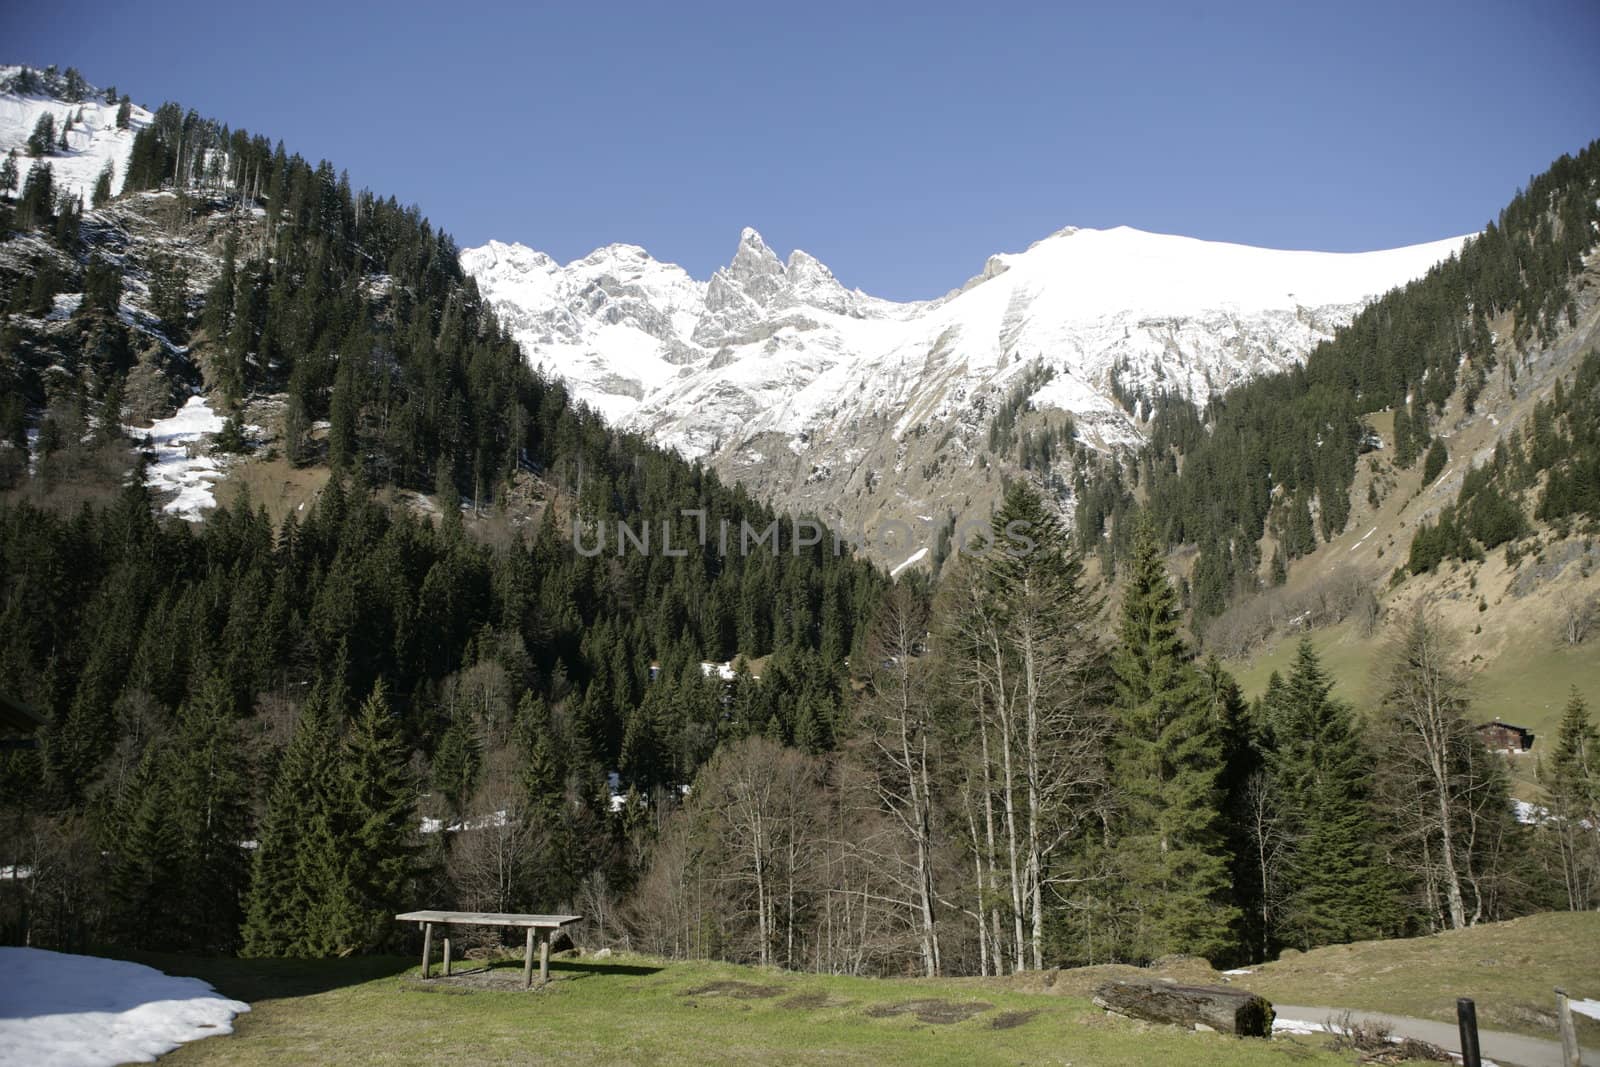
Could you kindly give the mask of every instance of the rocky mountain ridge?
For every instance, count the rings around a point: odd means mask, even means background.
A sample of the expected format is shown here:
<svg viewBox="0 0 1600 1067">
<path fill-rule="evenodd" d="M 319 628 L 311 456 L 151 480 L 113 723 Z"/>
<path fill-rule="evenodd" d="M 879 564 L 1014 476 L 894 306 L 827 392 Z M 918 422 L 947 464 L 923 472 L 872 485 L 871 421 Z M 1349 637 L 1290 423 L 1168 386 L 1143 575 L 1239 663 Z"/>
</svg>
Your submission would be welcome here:
<svg viewBox="0 0 1600 1067">
<path fill-rule="evenodd" d="M 579 397 L 610 418 L 746 483 L 782 507 L 811 511 L 846 527 L 861 528 L 889 519 L 939 521 L 985 511 L 999 473 L 1015 468 L 1011 456 L 989 454 L 990 427 L 1001 411 L 1065 415 L 1082 444 L 1102 450 L 1140 441 L 1140 401 L 1170 391 L 1201 400 L 1249 377 L 1290 367 L 1373 299 L 1460 250 L 1464 237 L 1378 252 L 1352 254 L 1270 250 L 1118 228 L 1098 230 L 1068 227 L 1017 253 L 994 255 L 968 283 L 935 299 L 900 304 L 844 287 L 824 264 L 798 248 L 785 261 L 752 229 L 743 230 L 731 261 L 705 282 L 633 245 L 610 245 L 566 266 L 526 246 L 496 242 L 463 252 L 462 261 L 535 364 L 565 379 Z"/>
</svg>

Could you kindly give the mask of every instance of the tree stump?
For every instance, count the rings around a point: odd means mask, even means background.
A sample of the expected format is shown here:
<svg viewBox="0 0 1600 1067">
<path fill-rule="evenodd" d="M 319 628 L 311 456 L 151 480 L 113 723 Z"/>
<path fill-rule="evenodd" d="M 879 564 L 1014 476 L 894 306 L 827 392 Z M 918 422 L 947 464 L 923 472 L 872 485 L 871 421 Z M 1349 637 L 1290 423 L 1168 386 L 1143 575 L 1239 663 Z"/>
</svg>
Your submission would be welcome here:
<svg viewBox="0 0 1600 1067">
<path fill-rule="evenodd" d="M 1185 986 L 1154 980 L 1112 980 L 1100 986 L 1092 1000 L 1096 1005 L 1122 1015 L 1150 1021 L 1194 1027 L 1204 1026 L 1216 1031 L 1241 1036 L 1269 1037 L 1275 1013 L 1270 1002 L 1256 994 L 1237 989 L 1206 986 Z"/>
</svg>

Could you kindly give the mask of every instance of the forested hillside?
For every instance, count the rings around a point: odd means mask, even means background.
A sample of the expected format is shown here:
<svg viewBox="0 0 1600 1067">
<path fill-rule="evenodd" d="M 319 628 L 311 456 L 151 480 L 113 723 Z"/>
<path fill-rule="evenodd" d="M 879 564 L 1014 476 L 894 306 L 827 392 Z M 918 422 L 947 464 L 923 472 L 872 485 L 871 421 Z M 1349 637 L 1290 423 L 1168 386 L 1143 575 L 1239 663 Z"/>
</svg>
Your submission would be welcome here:
<svg viewBox="0 0 1600 1067">
<path fill-rule="evenodd" d="M 0 207 L 0 390 L 7 503 L 0 504 L 0 689 L 47 719 L 39 750 L 6 753 L 7 862 L 32 871 L 21 902 L 8 901 L 8 929 L 60 944 L 107 936 L 209 949 L 238 948 L 242 908 L 253 916 L 245 944 L 254 951 L 333 951 L 377 944 L 377 913 L 426 894 L 529 909 L 571 900 L 584 877 L 625 887 L 632 876 L 606 785 L 609 770 L 641 794 L 688 781 L 721 740 L 756 731 L 819 751 L 831 747 L 847 692 L 844 664 L 882 588 L 872 569 L 819 547 L 722 554 L 690 540 L 696 521 L 767 527 L 775 516 L 711 474 L 608 427 L 530 369 L 458 268 L 455 244 L 414 209 L 351 187 L 335 169 L 168 103 L 135 137 L 120 195 L 91 208 L 52 189 L 50 145 Z M 216 449 L 333 470 L 320 498 L 275 527 L 245 493 L 197 526 L 154 517 L 131 422 L 169 412 L 197 388 L 228 417 Z M 487 886 L 439 833 L 417 835 L 424 814 L 446 826 L 487 808 L 539 827 L 540 840 L 518 851 L 519 877 Z M 567 523 L 675 520 L 687 554 L 579 555 Z M 535 498 L 537 525 L 491 544 L 467 531 L 467 510 L 491 511 L 514 483 Z M 350 908 L 293 931 L 256 914 L 288 870 L 311 911 L 349 898 Z M 762 683 L 741 674 L 733 707 L 700 663 L 765 658 Z M 402 489 L 428 492 L 442 514 L 430 523 L 389 504 Z M 88 86 L 40 76 L 37 93 L 93 93 Z M 277 412 L 272 426 L 250 426 L 245 410 Z"/>
<path fill-rule="evenodd" d="M 1430 420 L 1456 391 L 1495 371 L 1505 322 L 1513 341 L 1559 330 L 1594 219 L 1595 148 L 1536 180 L 1488 235 L 1423 281 L 1382 301 L 1299 371 L 1230 393 L 1203 412 L 1165 397 L 1128 397 L 1153 428 L 1151 447 L 1079 484 L 1080 527 L 1069 531 L 1036 483 L 1010 482 L 988 528 L 996 544 L 1027 548 L 951 554 L 937 587 L 909 572 L 900 580 L 786 534 L 746 554 L 685 530 L 771 526 L 773 512 L 704 470 L 610 428 L 532 370 L 457 266 L 454 244 L 422 217 L 272 143 L 166 104 L 135 132 L 123 181 L 91 207 L 56 193 L 43 140 L 22 189 L 1 206 L 0 693 L 43 717 L 38 746 L 0 755 L 0 918 L 8 940 L 318 957 L 395 948 L 409 935 L 388 917 L 410 906 L 584 913 L 584 942 L 851 974 L 988 974 L 1186 953 L 1220 962 L 1600 902 L 1600 851 L 1572 828 L 1600 816 L 1593 719 L 1575 691 L 1548 767 L 1544 815 L 1518 821 L 1505 761 L 1480 743 L 1456 634 L 1426 607 L 1392 618 L 1372 708 L 1341 701 L 1312 645 L 1249 703 L 1217 658 L 1200 659 L 1187 622 L 1216 614 L 1205 566 L 1223 589 L 1251 589 L 1263 530 L 1283 544 L 1338 532 L 1370 413 L 1403 400 L 1407 462 L 1433 448 Z M 1593 368 L 1549 406 L 1527 466 L 1508 454 L 1496 492 L 1533 494 L 1563 517 L 1586 509 Z M 173 462 L 141 432 L 180 405 L 226 416 L 197 450 L 227 503 L 188 522 L 162 514 L 145 466 Z M 674 552 L 578 547 L 570 523 L 592 532 L 614 520 L 681 522 Z M 1072 429 L 1006 423 L 993 432 L 1042 475 Z M 311 470 L 327 481 L 271 518 L 248 477 L 276 488 Z M 1172 575 L 1169 545 L 1202 545 L 1192 582 Z M 1478 475 L 1462 521 L 1495 517 Z M 30 92 L 94 93 L 45 78 Z"/>
<path fill-rule="evenodd" d="M 1492 374 L 1516 383 L 1519 362 L 1577 323 L 1580 276 L 1600 229 L 1600 143 L 1594 143 L 1538 175 L 1460 254 L 1367 308 L 1333 340 L 1314 348 L 1303 368 L 1259 378 L 1211 399 L 1203 409 L 1178 396 L 1127 395 L 1123 401 L 1148 421 L 1149 443 L 1131 462 L 1115 457 L 1078 482 L 1077 533 L 1086 548 L 1099 548 L 1109 564 L 1130 550 L 1133 513 L 1145 509 L 1168 545 L 1192 544 L 1201 550 L 1193 573 L 1193 609 L 1199 625 L 1265 582 L 1282 582 L 1289 566 L 1347 528 L 1358 457 L 1384 444 L 1368 420 L 1377 412 L 1393 411 L 1392 462 L 1401 471 L 1423 462 L 1425 482 L 1442 469 L 1447 454 L 1432 430 L 1454 396 L 1469 415 Z M 1558 468 L 1552 490 L 1563 513 L 1600 521 L 1563 487 L 1593 463 L 1593 447 L 1582 434 L 1553 435 L 1554 411 L 1542 414 L 1541 447 L 1519 465 L 1526 489 L 1535 475 Z M 1506 510 L 1485 497 L 1476 538 L 1484 548 L 1503 542 L 1512 528 Z M 1274 553 L 1263 561 L 1263 543 Z"/>
</svg>

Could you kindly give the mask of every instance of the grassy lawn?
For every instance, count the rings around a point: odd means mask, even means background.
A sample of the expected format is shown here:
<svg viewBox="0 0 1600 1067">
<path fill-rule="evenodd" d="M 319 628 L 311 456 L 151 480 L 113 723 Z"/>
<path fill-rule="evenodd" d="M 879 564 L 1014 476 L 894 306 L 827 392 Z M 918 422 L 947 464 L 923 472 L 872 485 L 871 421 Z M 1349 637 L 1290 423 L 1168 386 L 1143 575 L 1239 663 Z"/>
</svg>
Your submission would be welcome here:
<svg viewBox="0 0 1600 1067">
<path fill-rule="evenodd" d="M 1536 736 L 1534 750 L 1513 760 L 1512 771 L 1516 794 L 1531 801 L 1539 799 L 1535 779 L 1536 758 L 1553 747 L 1560 719 L 1574 685 L 1586 697 L 1593 717 L 1600 706 L 1600 657 L 1592 643 L 1571 648 L 1551 642 L 1544 633 L 1511 635 L 1498 655 L 1482 663 L 1472 677 L 1472 720 L 1476 722 L 1497 718 L 1534 729 Z M 1310 633 L 1309 637 L 1335 683 L 1334 694 L 1369 714 L 1375 706 L 1381 681 L 1385 635 L 1361 638 L 1349 622 Z M 1274 669 L 1287 677 L 1297 649 L 1299 636 L 1285 638 L 1246 661 L 1229 664 L 1247 698 L 1261 696 Z"/>
<path fill-rule="evenodd" d="M 1474 998 L 1480 1027 L 1557 1040 L 1554 988 L 1560 986 L 1576 997 L 1600 998 L 1600 912 L 1543 914 L 1426 937 L 1331 946 L 1252 967 L 1249 974 L 1225 976 L 1198 958 L 1175 958 L 1146 971 L 1118 964 L 1024 974 L 1005 979 L 969 979 L 971 991 L 998 981 L 1011 988 L 1085 999 L 1104 980 L 1154 974 L 1185 984 L 1226 984 L 1259 993 L 1275 1003 L 1384 1012 L 1454 1023 L 1457 997 Z M 1578 1016 L 1580 1040 L 1587 1046 L 1600 1046 L 1600 1023 Z"/>
<path fill-rule="evenodd" d="M 1575 996 L 1600 998 L 1600 913 L 1545 913 L 1422 938 L 1326 947 L 1261 966 L 1233 981 L 1276 1002 L 1382 1011 L 1453 1022 L 1456 997 L 1474 997 L 1481 1027 L 1556 1039 L 1554 987 L 1561 986 Z M 1600 1023 L 1579 1017 L 1580 1038 L 1585 1045 L 1600 1045 Z"/>
<path fill-rule="evenodd" d="M 554 961 L 551 985 L 531 993 L 476 989 L 451 995 L 443 982 L 419 986 L 415 961 L 389 958 L 306 962 L 217 960 L 151 955 L 140 960 L 173 973 L 198 976 L 254 1007 L 238 1019 L 236 1033 L 185 1045 L 166 1059 L 176 1065 L 205 1064 L 624 1063 L 764 1064 L 793 1063 L 922 1064 L 1233 1065 L 1346 1062 L 1309 1044 L 1245 1040 L 1112 1019 L 1079 997 L 1018 991 L 970 981 L 881 980 L 817 977 L 715 964 L 671 963 L 640 957 Z M 497 970 L 520 971 L 520 961 L 507 960 Z"/>
</svg>

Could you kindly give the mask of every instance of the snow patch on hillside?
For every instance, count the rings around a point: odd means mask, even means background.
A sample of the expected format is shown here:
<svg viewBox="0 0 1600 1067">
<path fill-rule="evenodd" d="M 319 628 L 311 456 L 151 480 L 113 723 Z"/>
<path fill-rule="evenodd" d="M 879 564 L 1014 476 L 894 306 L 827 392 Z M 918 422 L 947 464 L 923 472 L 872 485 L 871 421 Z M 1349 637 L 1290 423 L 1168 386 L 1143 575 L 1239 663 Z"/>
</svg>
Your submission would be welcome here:
<svg viewBox="0 0 1600 1067">
<path fill-rule="evenodd" d="M 204 398 L 192 395 L 173 416 L 155 421 L 147 428 L 125 426 L 124 431 L 136 441 L 149 440 L 148 454 L 151 458 L 147 467 L 145 484 L 159 493 L 175 493 L 175 497 L 163 506 L 163 510 L 192 522 L 201 522 L 203 511 L 215 508 L 216 502 L 211 483 L 223 478 L 222 467 L 203 448 L 205 439 L 221 431 L 225 421 L 211 409 Z"/>
<path fill-rule="evenodd" d="M 897 577 L 904 571 L 917 563 L 927 556 L 928 549 L 924 547 L 919 549 L 889 571 L 891 578 Z"/>
<path fill-rule="evenodd" d="M 88 206 L 97 180 L 109 161 L 115 169 L 111 187 L 114 194 L 121 192 L 135 135 L 153 120 L 152 113 L 135 105 L 131 107 L 129 130 L 116 129 L 117 104 L 109 104 L 91 86 L 91 95 L 82 102 L 70 102 L 41 95 L 20 96 L 13 93 L 0 93 L 0 157 L 15 147 L 20 181 L 15 196 L 25 184 L 34 165 L 49 163 L 57 191 L 73 191 Z M 66 151 L 54 147 L 50 154 L 38 159 L 28 157 L 26 145 L 41 115 L 52 114 L 59 135 L 62 121 L 72 118 Z M 0 85 L 8 81 L 22 69 L 16 66 L 0 66 Z"/>
<path fill-rule="evenodd" d="M 248 1004 L 223 997 L 200 979 L 171 976 L 141 964 L 27 948 L 0 947 L 0 972 L 7 977 L 0 985 L 0 1049 L 8 1062 L 39 1067 L 105 1067 L 128 1062 L 151 1062 L 185 1042 L 231 1033 L 234 1016 L 250 1010 Z"/>
</svg>

